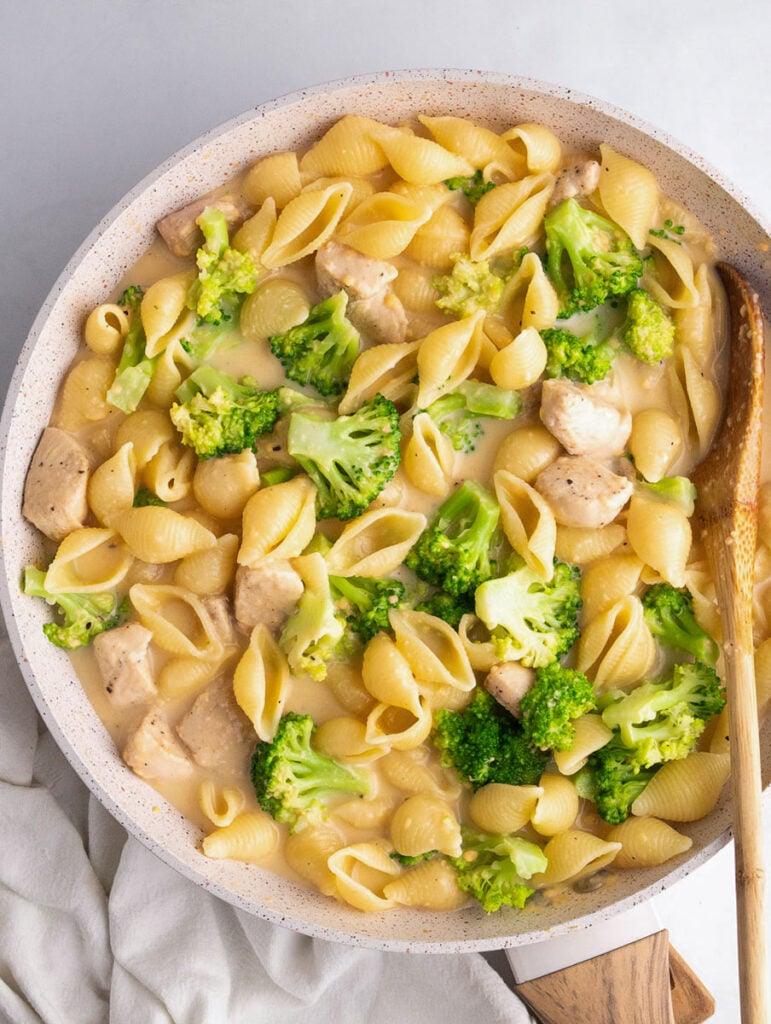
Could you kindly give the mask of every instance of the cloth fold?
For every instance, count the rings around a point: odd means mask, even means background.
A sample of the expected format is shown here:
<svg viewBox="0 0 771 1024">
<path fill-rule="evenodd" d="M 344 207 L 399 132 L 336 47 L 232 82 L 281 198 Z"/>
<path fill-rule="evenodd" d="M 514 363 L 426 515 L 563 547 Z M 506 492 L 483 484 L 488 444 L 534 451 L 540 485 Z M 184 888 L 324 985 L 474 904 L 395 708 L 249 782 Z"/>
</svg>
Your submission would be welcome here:
<svg viewBox="0 0 771 1024">
<path fill-rule="evenodd" d="M 328 1024 L 408 1024 L 466 1024 L 470 1019 L 491 1024 L 527 1024 L 532 1019 L 501 978 L 479 954 L 431 955 L 380 952 L 332 943 L 290 931 L 233 908 L 174 871 L 126 833 L 87 790 L 38 719 L 3 628 L 0 640 L 0 1021 L 12 1024 L 247 1024 Z"/>
</svg>

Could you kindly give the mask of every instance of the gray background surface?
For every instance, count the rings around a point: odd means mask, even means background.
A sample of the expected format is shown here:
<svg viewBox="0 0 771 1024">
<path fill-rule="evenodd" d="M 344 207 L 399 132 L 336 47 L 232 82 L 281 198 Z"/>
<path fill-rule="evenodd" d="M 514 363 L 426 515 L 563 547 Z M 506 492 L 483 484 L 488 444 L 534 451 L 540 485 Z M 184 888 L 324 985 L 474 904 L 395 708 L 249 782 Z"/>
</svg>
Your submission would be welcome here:
<svg viewBox="0 0 771 1024">
<path fill-rule="evenodd" d="M 3 232 L 0 247 L 0 389 L 3 393 L 22 343 L 38 309 L 63 266 L 92 227 L 129 188 L 166 157 L 206 129 L 271 98 L 311 84 L 386 68 L 431 67 L 479 68 L 522 75 L 570 87 L 625 108 L 670 133 L 701 154 L 751 198 L 755 208 L 771 218 L 771 120 L 769 116 L 771 7 L 765 0 L 740 0 L 719 6 L 692 0 L 648 3 L 491 0 L 461 3 L 451 0 L 306 0 L 189 0 L 0 0 L 0 223 Z M 727 850 L 656 901 L 676 945 L 718 999 L 718 1024 L 738 1022 L 731 851 Z"/>
</svg>

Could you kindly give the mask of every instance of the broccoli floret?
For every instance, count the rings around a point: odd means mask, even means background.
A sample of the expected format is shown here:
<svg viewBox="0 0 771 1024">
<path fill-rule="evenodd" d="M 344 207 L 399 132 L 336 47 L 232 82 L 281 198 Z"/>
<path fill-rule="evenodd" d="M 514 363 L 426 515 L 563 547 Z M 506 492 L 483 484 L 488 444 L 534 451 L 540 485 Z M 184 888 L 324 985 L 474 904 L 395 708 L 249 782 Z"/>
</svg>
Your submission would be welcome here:
<svg viewBox="0 0 771 1024">
<path fill-rule="evenodd" d="M 292 413 L 288 435 L 288 450 L 317 486 L 317 515 L 319 519 L 334 517 L 344 520 L 355 518 L 365 511 L 395 474 L 399 466 L 401 435 L 398 410 L 391 401 L 378 394 L 373 400 L 366 402 L 354 413 L 331 420 L 318 417 L 310 413 Z"/>
<path fill-rule="evenodd" d="M 664 645 L 688 652 L 699 662 L 714 666 L 719 656 L 719 648 L 715 641 L 698 623 L 693 612 L 693 597 L 687 589 L 678 590 L 665 582 L 648 587 L 642 599 L 645 620 L 654 636 Z"/>
<path fill-rule="evenodd" d="M 207 207 L 195 221 L 204 235 L 204 244 L 197 252 L 198 275 L 188 291 L 187 304 L 203 323 L 219 324 L 223 318 L 230 315 L 225 305 L 238 296 L 251 293 L 256 285 L 257 269 L 251 256 L 232 248 L 229 243 L 228 226 L 224 213 L 215 207 Z"/>
<path fill-rule="evenodd" d="M 245 377 L 240 382 L 208 365 L 204 365 L 195 370 L 176 391 L 178 401 L 170 408 L 170 416 L 181 435 L 182 443 L 193 448 L 201 460 L 236 453 L 253 447 L 256 437 L 273 430 L 279 414 L 278 391 L 261 391 L 253 378 Z"/>
<path fill-rule="evenodd" d="M 560 305 L 559 318 L 565 318 L 580 310 L 590 310 L 616 297 L 625 295 L 635 288 L 643 269 L 641 260 L 630 239 L 622 229 L 611 221 L 581 206 L 573 199 L 566 199 L 545 216 L 544 221 L 546 236 L 546 270 L 557 292 Z"/>
<path fill-rule="evenodd" d="M 141 319 L 140 309 L 144 291 L 140 286 L 132 285 L 125 290 L 116 303 L 123 308 L 129 320 L 129 326 L 124 342 L 120 360 L 111 385 L 106 394 L 107 401 L 116 408 L 128 414 L 135 411 L 152 378 L 157 357 L 146 357 L 146 338 Z"/>
<path fill-rule="evenodd" d="M 472 176 L 467 177 L 461 176 L 457 176 L 446 179 L 445 183 L 449 189 L 455 191 L 460 190 L 468 200 L 472 206 L 476 206 L 482 196 L 495 187 L 495 183 L 491 181 L 485 182 L 482 170 L 478 168 Z"/>
<path fill-rule="evenodd" d="M 453 768 L 460 777 L 470 783 L 475 790 L 488 783 L 494 782 L 515 785 L 535 785 L 542 774 L 549 756 L 530 747 L 520 723 L 485 690 L 478 686 L 470 703 L 461 711 L 439 709 L 435 714 L 435 728 L 431 739 L 440 751 L 442 764 Z"/>
<path fill-rule="evenodd" d="M 463 616 L 474 611 L 474 605 L 473 594 L 465 594 L 454 596 L 440 590 L 415 605 L 415 610 L 425 612 L 441 619 L 457 631 Z"/>
<path fill-rule="evenodd" d="M 662 307 L 644 289 L 634 288 L 627 297 L 627 318 L 622 337 L 624 342 L 636 358 L 650 364 L 654 364 L 672 355 L 674 347 L 675 327 L 673 321 Z"/>
<path fill-rule="evenodd" d="M 405 867 L 410 867 L 427 860 L 433 859 L 437 854 L 438 850 L 432 850 L 416 855 L 405 855 L 401 854 L 396 851 L 392 851 L 389 855 L 393 860 Z"/>
<path fill-rule="evenodd" d="M 323 396 L 342 394 L 347 385 L 353 364 L 359 353 L 359 333 L 345 316 L 348 299 L 347 292 L 341 291 L 313 307 L 304 322 L 281 334 L 271 336 L 269 341 L 272 352 L 282 364 L 288 378 L 302 385 L 310 385 Z"/>
<path fill-rule="evenodd" d="M 251 780 L 261 807 L 277 821 L 288 824 L 292 829 L 299 823 L 317 823 L 325 818 L 327 813 L 326 801 L 337 795 L 368 795 L 371 785 L 370 775 L 364 770 L 349 768 L 314 750 L 311 741 L 315 726 L 311 716 L 290 712 L 281 718 L 273 740 L 258 742 L 251 761 Z"/>
<path fill-rule="evenodd" d="M 504 279 L 492 271 L 488 261 L 474 261 L 463 253 L 452 254 L 453 269 L 449 275 L 437 275 L 432 280 L 432 286 L 442 295 L 436 302 L 436 306 L 445 313 L 461 318 L 468 317 L 480 309 L 492 314 L 498 310 L 503 293 Z"/>
<path fill-rule="evenodd" d="M 707 720 L 721 711 L 725 704 L 725 696 L 719 677 L 711 666 L 698 662 L 675 664 L 669 677 L 661 681 L 643 683 L 629 693 L 612 692 L 605 697 L 609 702 L 602 712 L 603 722 L 618 735 L 620 742 L 632 752 L 631 760 L 634 765 L 648 767 L 687 756 L 704 729 Z"/>
<path fill-rule="evenodd" d="M 24 571 L 22 589 L 25 594 L 42 598 L 50 605 L 56 606 L 63 617 L 63 623 L 46 623 L 43 627 L 44 634 L 56 646 L 70 650 L 89 645 L 96 635 L 121 625 L 130 609 L 128 598 L 121 599 L 115 592 L 80 594 L 51 594 L 45 587 L 46 573 L 33 566 L 27 566 Z"/>
<path fill-rule="evenodd" d="M 290 669 L 297 675 L 306 674 L 318 682 L 326 678 L 328 661 L 336 656 L 344 637 L 344 618 L 337 613 L 323 556 L 317 552 L 295 559 L 293 563 L 304 583 L 304 590 L 299 600 L 297 609 L 288 619 L 280 636 L 279 644 L 286 654 Z"/>
<path fill-rule="evenodd" d="M 497 657 L 501 660 L 520 660 L 523 665 L 539 668 L 547 665 L 569 649 L 578 637 L 577 617 L 581 606 L 579 570 L 555 559 L 553 578 L 547 583 L 523 562 L 502 578 L 488 580 L 477 589 L 475 597 L 476 614 L 490 631 Z"/>
<path fill-rule="evenodd" d="M 498 911 L 504 905 L 520 910 L 535 890 L 524 883 L 535 874 L 546 870 L 547 859 L 541 847 L 518 836 L 489 835 L 469 829 L 463 829 L 463 851 L 460 857 L 450 859 L 458 874 L 457 883 L 461 890 L 478 900 L 487 913 Z"/>
<path fill-rule="evenodd" d="M 547 378 L 565 377 L 591 384 L 604 379 L 610 372 L 616 352 L 608 341 L 598 341 L 593 333 L 580 337 L 563 328 L 547 328 L 540 332 L 548 353 L 545 374 Z"/>
<path fill-rule="evenodd" d="M 615 738 L 590 756 L 587 767 L 588 776 L 591 780 L 591 798 L 595 801 L 598 813 L 602 819 L 612 825 L 620 824 L 628 818 L 634 801 L 643 791 L 660 766 L 643 768 L 635 761 L 634 754 Z"/>
<path fill-rule="evenodd" d="M 537 670 L 531 687 L 521 700 L 521 720 L 524 733 L 532 745 L 542 750 L 564 751 L 571 749 L 575 736 L 574 720 L 596 708 L 596 701 L 593 687 L 585 675 L 575 670 L 563 667 L 559 662 L 555 661 Z"/>
<path fill-rule="evenodd" d="M 405 589 L 404 584 L 394 579 L 375 579 L 356 576 L 343 577 L 331 575 L 329 579 L 333 597 L 336 601 L 338 607 L 345 615 L 345 620 L 351 630 L 357 634 L 365 644 L 378 633 L 390 630 L 389 612 L 401 604 Z"/>
<path fill-rule="evenodd" d="M 450 440 L 455 451 L 473 452 L 477 442 L 484 432 L 482 418 L 514 419 L 522 409 L 522 399 L 518 392 L 502 388 L 479 381 L 469 380 L 460 384 L 456 390 L 435 400 L 425 410 L 439 428 Z"/>
<path fill-rule="evenodd" d="M 457 597 L 473 591 L 493 574 L 494 562 L 492 555 L 500 513 L 497 503 L 481 485 L 467 480 L 444 501 L 405 559 L 405 564 L 422 579 Z"/>
<path fill-rule="evenodd" d="M 643 481 L 637 483 L 638 488 L 658 498 L 676 504 L 689 517 L 694 514 L 697 494 L 696 487 L 687 477 L 678 476 L 676 477 L 666 477 L 654 483 Z"/>
<path fill-rule="evenodd" d="M 133 507 L 145 507 L 150 506 L 167 507 L 167 503 L 160 498 L 153 492 L 149 489 L 145 487 L 140 487 L 135 496 L 133 503 Z"/>
</svg>

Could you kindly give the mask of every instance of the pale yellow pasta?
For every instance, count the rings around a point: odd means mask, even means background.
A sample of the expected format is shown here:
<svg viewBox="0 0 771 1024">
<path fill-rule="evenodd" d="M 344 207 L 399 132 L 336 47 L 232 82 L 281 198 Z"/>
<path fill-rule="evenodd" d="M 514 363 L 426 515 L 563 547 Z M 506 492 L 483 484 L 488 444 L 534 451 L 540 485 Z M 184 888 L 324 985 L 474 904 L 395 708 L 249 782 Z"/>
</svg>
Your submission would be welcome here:
<svg viewBox="0 0 771 1024">
<path fill-rule="evenodd" d="M 536 173 L 545 172 L 552 173 L 556 172 L 560 164 L 562 156 L 561 144 L 555 135 L 543 125 L 535 123 L 524 123 L 514 127 L 503 133 L 501 137 L 506 143 L 518 166 L 518 175 L 525 172 Z"/>
<path fill-rule="evenodd" d="M 550 505 L 536 490 L 523 480 L 504 470 L 498 470 L 493 474 L 494 492 L 500 508 L 501 523 L 504 533 L 512 548 L 541 579 L 548 581 L 553 577 L 556 539 L 556 523 Z"/>
<path fill-rule="evenodd" d="M 376 704 L 375 700 L 363 685 L 359 668 L 343 661 L 332 661 L 329 665 L 325 685 L 331 692 L 338 704 L 346 711 L 359 718 L 365 719 Z"/>
<path fill-rule="evenodd" d="M 111 518 L 111 524 L 134 556 L 144 561 L 159 564 L 172 562 L 191 554 L 214 546 L 217 538 L 207 529 L 194 519 L 168 508 L 157 506 L 145 506 L 116 512 Z"/>
<path fill-rule="evenodd" d="M 633 458 L 636 468 L 645 479 L 651 482 L 657 482 L 667 475 L 681 453 L 683 445 L 683 436 L 677 420 L 663 409 L 650 408 L 639 411 L 633 418 L 631 433 L 628 444 L 629 451 Z"/>
<path fill-rule="evenodd" d="M 381 758 L 386 752 L 382 746 L 373 746 L 367 743 L 365 724 L 358 719 L 348 716 L 339 716 L 327 720 L 316 727 L 313 737 L 314 749 L 344 763 L 362 764 Z M 364 801 L 356 800 L 353 804 L 360 805 Z"/>
<path fill-rule="evenodd" d="M 594 682 L 597 692 L 615 688 L 628 688 L 643 679 L 655 662 L 657 650 L 655 641 L 645 620 L 641 600 L 632 594 L 617 602 L 588 623 L 579 640 L 576 665 L 579 671 L 583 672 Z"/>
<path fill-rule="evenodd" d="M 526 785 L 511 785 L 500 783 L 490 783 L 481 787 L 474 793 L 469 802 L 469 815 L 473 823 L 479 828 L 491 834 L 505 835 L 518 831 L 528 824 L 543 790 L 540 786 Z"/>
<path fill-rule="evenodd" d="M 52 594 L 72 593 L 77 594 L 98 593 L 115 589 L 125 577 L 132 562 L 132 554 L 118 539 L 114 529 L 86 527 L 72 531 L 61 541 L 46 573 L 45 589 Z"/>
<path fill-rule="evenodd" d="M 247 341 L 262 342 L 274 335 L 283 333 L 302 323 L 307 319 L 310 309 L 310 303 L 303 288 L 297 282 L 281 277 L 271 277 L 258 286 L 253 293 L 246 298 L 242 307 L 239 322 L 240 330 Z"/>
<path fill-rule="evenodd" d="M 275 200 L 271 197 L 266 199 L 256 214 L 246 220 L 234 235 L 231 241 L 234 248 L 251 256 L 257 267 L 262 268 L 262 262 L 263 254 L 273 238 L 277 221 L 277 213 Z"/>
<path fill-rule="evenodd" d="M 461 617 L 458 629 L 458 633 L 471 665 L 476 672 L 488 672 L 496 662 L 501 661 L 490 638 L 489 632 L 482 622 L 475 614 L 467 613 Z"/>
<path fill-rule="evenodd" d="M 440 429 L 428 413 L 420 413 L 412 420 L 412 431 L 403 453 L 402 465 L 407 476 L 412 484 L 425 493 L 438 497 L 445 497 L 450 490 L 453 480 L 452 476 L 455 463 L 455 451 L 450 440 Z"/>
<path fill-rule="evenodd" d="M 381 632 L 371 639 L 365 647 L 362 664 L 362 681 L 369 693 L 379 702 L 411 711 L 415 716 L 419 715 L 421 710 L 420 695 L 416 679 L 408 662 L 389 635 Z"/>
<path fill-rule="evenodd" d="M 423 185 L 439 183 L 456 176 L 467 176 L 473 174 L 474 169 L 466 157 L 449 151 L 433 140 L 422 138 L 402 129 L 382 126 L 378 131 L 375 137 L 396 174 L 409 183 Z"/>
<path fill-rule="evenodd" d="M 268 629 L 259 622 L 252 631 L 248 646 L 236 666 L 233 675 L 233 691 L 237 704 L 250 720 L 258 737 L 267 742 L 272 740 L 286 704 L 290 679 L 289 667 L 285 656 Z"/>
<path fill-rule="evenodd" d="M 439 145 L 445 149 L 462 156 L 471 164 L 472 168 L 482 168 L 489 164 L 508 161 L 508 147 L 501 137 L 491 130 L 459 117 L 447 116 L 432 117 L 420 114 L 418 119 L 428 130 Z"/>
<path fill-rule="evenodd" d="M 52 421 L 54 425 L 70 431 L 76 431 L 89 424 L 100 421 L 113 414 L 115 410 L 107 401 L 107 392 L 114 378 L 115 366 L 109 358 L 95 355 L 86 358 L 75 364 L 66 376 Z"/>
<path fill-rule="evenodd" d="M 243 191 L 246 198 L 255 208 L 260 207 L 269 197 L 275 201 L 277 208 L 281 209 L 300 193 L 302 186 L 297 153 L 289 151 L 273 154 L 260 160 L 249 169 L 243 182 Z"/>
<path fill-rule="evenodd" d="M 401 867 L 389 856 L 384 842 L 373 841 L 352 844 L 336 851 L 328 859 L 327 864 L 336 880 L 338 895 L 344 900 L 360 910 L 371 912 L 391 909 L 397 904 L 383 895 L 383 888 L 390 880 L 401 873 Z"/>
<path fill-rule="evenodd" d="M 691 547 L 692 537 L 690 522 L 684 511 L 674 503 L 660 500 L 639 492 L 633 495 L 628 508 L 626 529 L 629 542 L 633 550 L 642 561 L 653 569 L 668 583 L 677 588 L 684 587 L 686 580 L 686 565 Z"/>
<path fill-rule="evenodd" d="M 581 595 L 582 601 L 581 616 L 583 624 L 589 622 L 628 595 L 635 593 L 640 583 L 643 563 L 635 554 L 616 554 L 592 563 L 583 572 L 581 582 Z"/>
<path fill-rule="evenodd" d="M 238 814 L 229 825 L 219 828 L 204 838 L 202 845 L 203 852 L 208 858 L 219 859 L 224 858 L 257 863 L 267 858 L 278 844 L 278 829 L 270 817 L 262 811 L 252 811 Z"/>
<path fill-rule="evenodd" d="M 152 284 L 145 292 L 141 301 L 140 313 L 142 325 L 146 335 L 145 354 L 151 358 L 160 354 L 166 347 L 171 332 L 181 317 L 188 315 L 187 300 L 189 289 L 196 276 L 195 271 L 186 271 L 162 278 Z"/>
<path fill-rule="evenodd" d="M 420 264 L 430 267 L 436 271 L 447 272 L 451 271 L 453 264 L 453 256 L 467 249 L 470 230 L 466 221 L 458 211 L 450 206 L 440 206 L 432 215 L 429 220 L 418 229 L 405 251 L 406 256 Z"/>
<path fill-rule="evenodd" d="M 270 560 L 293 558 L 300 554 L 314 536 L 316 525 L 315 505 L 316 501 L 316 487 L 307 476 L 301 475 L 290 480 L 255 492 L 245 505 L 242 518 L 243 534 L 238 556 L 238 563 L 252 568 Z"/>
<path fill-rule="evenodd" d="M 355 115 L 347 115 L 336 122 L 300 159 L 300 170 L 303 175 L 313 177 L 328 175 L 368 175 L 388 167 L 388 160 L 383 150 L 375 140 L 383 126 L 378 122 L 368 118 Z"/>
<path fill-rule="evenodd" d="M 192 480 L 192 488 L 194 496 L 199 505 L 209 514 L 219 519 L 235 519 L 241 516 L 248 501 L 260 486 L 260 477 L 255 454 L 251 449 L 246 449 L 240 453 L 199 461 L 195 468 Z"/>
<path fill-rule="evenodd" d="M 345 182 L 327 188 L 305 192 L 292 199 L 279 215 L 270 241 L 262 253 L 261 262 L 265 267 L 273 269 L 293 263 L 314 252 L 333 234 L 344 212 L 352 191 L 351 186 Z"/>
<path fill-rule="evenodd" d="M 560 455 L 563 450 L 559 442 L 543 425 L 535 423 L 513 429 L 500 444 L 495 455 L 494 472 L 504 470 L 530 484 L 534 482 L 538 475 Z"/>
<path fill-rule="evenodd" d="M 730 755 L 726 753 L 713 753 L 697 750 L 681 760 L 670 761 L 661 766 L 648 784 L 632 805 L 632 814 L 636 816 L 650 816 L 671 821 L 685 822 L 698 820 L 704 817 L 715 807 L 730 771 Z"/>
<path fill-rule="evenodd" d="M 396 508 L 374 508 L 348 523 L 325 557 L 330 574 L 345 576 L 366 576 L 377 578 L 389 575 L 400 565 L 426 525 L 426 518 L 422 513 L 412 512 Z"/>
<path fill-rule="evenodd" d="M 133 445 L 134 455 L 138 469 L 143 468 L 158 451 L 162 444 L 176 439 L 177 433 L 167 413 L 154 410 L 139 410 L 129 415 L 119 426 L 116 433 L 116 446 L 121 446 L 129 442 Z"/>
<path fill-rule="evenodd" d="M 94 470 L 89 478 L 87 490 L 88 504 L 97 520 L 101 523 L 107 525 L 111 516 L 120 511 L 133 506 L 136 488 L 136 465 L 131 441 L 119 447 L 113 455 Z"/>
<path fill-rule="evenodd" d="M 589 755 L 607 744 L 613 736 L 612 730 L 607 727 L 599 714 L 588 713 L 581 716 L 573 722 L 575 734 L 570 749 L 565 751 L 555 751 L 553 756 L 558 769 L 562 774 L 567 776 L 572 775 L 579 771 L 587 762 Z"/>
<path fill-rule="evenodd" d="M 416 714 L 406 709 L 393 706 L 389 703 L 378 703 L 367 716 L 365 736 L 367 743 L 399 750 L 410 750 L 416 748 L 426 740 L 432 728 L 432 711 L 427 701 L 421 696 Z"/>
<path fill-rule="evenodd" d="M 194 327 L 196 314 L 188 310 L 190 319 L 183 318 L 167 339 L 163 352 L 156 358 L 152 377 L 145 393 L 146 400 L 164 410 L 168 409 L 176 400 L 175 392 L 193 367 L 193 363 L 189 355 L 185 352 L 182 342 Z"/>
<path fill-rule="evenodd" d="M 524 256 L 518 269 L 505 287 L 501 300 L 500 308 L 508 326 L 516 334 L 526 328 L 534 328 L 539 331 L 554 326 L 559 312 L 559 302 L 555 289 L 547 277 L 541 260 L 535 252 L 529 252 Z"/>
<path fill-rule="evenodd" d="M 435 850 L 451 857 L 459 857 L 462 850 L 462 843 L 460 825 L 449 804 L 433 793 L 421 793 L 409 797 L 395 810 L 390 825 L 390 837 L 396 851 L 404 856 L 417 856 Z"/>
<path fill-rule="evenodd" d="M 690 307 L 681 307 L 673 311 L 673 320 L 675 324 L 678 345 L 687 347 L 693 355 L 698 366 L 705 369 L 714 367 L 715 357 L 719 354 L 718 343 L 718 335 L 724 328 L 724 321 L 727 314 L 725 295 L 722 287 L 713 270 L 705 263 L 697 267 L 694 277 L 694 286 L 698 296 L 698 302 Z"/>
<path fill-rule="evenodd" d="M 645 265 L 641 284 L 656 300 L 665 306 L 673 309 L 698 307 L 700 296 L 694 280 L 694 267 L 692 257 L 680 242 L 672 239 L 650 235 L 648 240 L 652 253 L 652 266 Z"/>
<path fill-rule="evenodd" d="M 693 840 L 688 836 L 679 833 L 668 824 L 654 817 L 638 817 L 632 816 L 622 823 L 610 829 L 605 837 L 608 841 L 621 843 L 622 847 L 613 863 L 615 868 L 636 868 L 657 866 L 688 851 L 693 846 Z"/>
<path fill-rule="evenodd" d="M 469 694 L 474 688 L 476 681 L 470 662 L 457 634 L 445 621 L 428 613 L 404 608 L 389 612 L 389 620 L 395 636 L 395 646 L 404 657 L 422 690 L 430 696 L 433 690 L 441 689 L 447 707 L 453 704 L 450 694 L 455 690 L 463 702 L 463 694 Z"/>
<path fill-rule="evenodd" d="M 463 319 L 449 323 L 435 329 L 421 341 L 417 356 L 419 383 L 417 403 L 420 408 L 425 408 L 441 395 L 452 391 L 472 374 L 478 361 L 481 344 L 479 326 L 485 315 L 481 310 Z"/>
<path fill-rule="evenodd" d="M 494 383 L 500 387 L 512 390 L 522 390 L 534 384 L 544 372 L 548 356 L 546 347 L 538 331 L 533 327 L 527 327 L 520 332 L 509 344 L 494 355 L 490 364 L 490 373 Z"/>
<path fill-rule="evenodd" d="M 626 542 L 626 528 L 619 523 L 611 523 L 604 527 L 598 528 L 570 527 L 558 524 L 555 553 L 558 558 L 569 563 L 581 566 L 590 564 L 596 560 L 607 556 L 621 548 Z"/>
<path fill-rule="evenodd" d="M 533 875 L 530 880 L 530 884 L 536 887 L 548 886 L 578 879 L 594 873 L 605 867 L 614 860 L 621 848 L 621 842 L 608 842 L 587 832 L 571 829 L 554 836 L 548 841 L 543 851 L 547 859 L 548 865 L 545 871 Z"/>
<path fill-rule="evenodd" d="M 175 584 L 201 596 L 209 594 L 222 594 L 230 587 L 235 577 L 237 553 L 240 541 L 236 534 L 224 534 L 216 539 L 215 545 L 182 558 L 175 569 L 174 580 Z"/>
<path fill-rule="evenodd" d="M 348 415 L 360 407 L 362 403 L 373 398 L 379 393 L 391 401 L 398 402 L 413 391 L 413 380 L 417 373 L 417 355 L 421 342 L 411 342 L 377 345 L 362 352 L 357 358 L 353 366 L 347 390 L 337 409 L 341 415 Z"/>
<path fill-rule="evenodd" d="M 343 212 L 343 218 L 365 199 L 374 194 L 377 190 L 374 184 L 367 178 L 351 176 L 326 176 L 324 177 L 316 178 L 303 186 L 303 191 L 326 188 L 344 182 L 350 185 L 352 189 L 350 196 Z"/>
<path fill-rule="evenodd" d="M 532 245 L 541 234 L 544 214 L 554 186 L 554 177 L 550 174 L 538 174 L 529 176 L 519 181 L 506 183 L 490 190 L 481 198 L 476 207 L 469 248 L 471 258 L 476 261 L 488 260 L 497 255 L 512 252 Z"/>
<path fill-rule="evenodd" d="M 221 672 L 223 657 L 204 660 L 195 656 L 183 656 L 173 657 L 166 661 L 158 672 L 158 690 L 162 696 L 173 699 L 197 693 Z"/>
<path fill-rule="evenodd" d="M 344 847 L 344 841 L 341 835 L 332 825 L 324 823 L 310 825 L 289 835 L 285 841 L 284 852 L 287 863 L 298 875 L 312 884 L 324 895 L 331 896 L 338 894 L 335 876 L 328 867 L 328 861 L 332 854 Z"/>
<path fill-rule="evenodd" d="M 244 793 L 239 789 L 228 787 L 218 788 L 211 779 L 206 779 L 201 784 L 199 790 L 199 806 L 208 819 L 220 829 L 229 826 L 244 807 L 245 801 Z"/>
<path fill-rule="evenodd" d="M 538 798 L 530 820 L 532 826 L 540 835 L 551 837 L 570 829 L 577 817 L 579 808 L 579 799 L 575 786 L 565 775 L 546 772 L 541 776 L 538 785 L 542 792 Z"/>
<path fill-rule="evenodd" d="M 614 150 L 606 144 L 600 144 L 602 172 L 598 189 L 601 202 L 609 218 L 623 229 L 630 237 L 636 248 L 643 249 L 650 243 L 649 229 L 653 227 L 659 200 L 659 189 L 655 177 L 648 169 Z"/>
<path fill-rule="evenodd" d="M 466 895 L 457 885 L 457 872 L 446 859 L 434 858 L 424 863 L 418 864 L 395 880 L 386 884 L 383 889 L 383 893 L 386 898 L 402 906 L 419 907 L 435 911 L 446 911 L 458 909 L 468 902 Z"/>
<path fill-rule="evenodd" d="M 196 463 L 196 455 L 192 449 L 183 447 L 179 442 L 165 442 L 145 467 L 143 475 L 146 486 L 162 501 L 172 503 L 184 499 L 191 492 Z"/>
<path fill-rule="evenodd" d="M 132 604 L 143 625 L 152 632 L 154 642 L 165 651 L 184 658 L 196 658 L 219 663 L 224 653 L 222 642 L 210 615 L 200 598 L 181 587 L 165 584 L 135 584 L 130 588 L 129 595 Z"/>
<path fill-rule="evenodd" d="M 436 302 L 440 296 L 433 283 L 434 274 L 430 271 L 413 267 L 406 267 L 400 270 L 392 285 L 393 291 L 406 309 L 422 313 L 436 313 Z"/>
<path fill-rule="evenodd" d="M 340 820 L 362 831 L 384 830 L 394 810 L 394 805 L 392 800 L 381 797 L 377 797 L 370 799 L 356 798 L 337 805 L 334 810 L 333 820 Z M 317 734 L 314 734 L 314 745 L 316 745 Z M 384 755 L 381 749 L 379 756 Z"/>
<path fill-rule="evenodd" d="M 89 349 L 97 355 L 116 355 L 122 347 L 126 335 L 128 331 L 128 318 L 123 308 L 115 303 L 103 303 L 94 309 L 87 318 L 84 329 L 84 340 Z"/>
<path fill-rule="evenodd" d="M 392 750 L 380 761 L 378 767 L 381 774 L 391 785 L 407 793 L 414 794 L 432 791 L 446 800 L 456 800 L 462 790 L 451 772 L 439 767 L 432 767 L 425 759 L 421 759 L 422 751 L 416 749 L 408 751 Z"/>
<path fill-rule="evenodd" d="M 709 451 L 720 417 L 721 401 L 719 388 L 710 375 L 700 368 L 692 351 L 684 346 L 678 346 L 668 368 L 668 379 L 670 400 L 681 423 L 688 426 L 688 448 L 694 464 Z"/>
<path fill-rule="evenodd" d="M 430 205 L 393 192 L 378 192 L 364 199 L 342 222 L 338 234 L 340 240 L 350 247 L 367 256 L 383 260 L 391 259 L 403 252 L 411 242 L 419 228 L 429 220 L 433 212 Z"/>
</svg>

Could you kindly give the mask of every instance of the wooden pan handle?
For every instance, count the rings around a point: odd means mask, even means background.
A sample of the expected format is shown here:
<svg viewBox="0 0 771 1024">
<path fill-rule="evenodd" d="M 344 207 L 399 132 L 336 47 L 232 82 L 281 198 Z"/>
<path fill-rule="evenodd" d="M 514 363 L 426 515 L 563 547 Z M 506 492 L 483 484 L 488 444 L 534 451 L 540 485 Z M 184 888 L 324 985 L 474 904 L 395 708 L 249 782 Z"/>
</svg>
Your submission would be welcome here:
<svg viewBox="0 0 771 1024">
<path fill-rule="evenodd" d="M 514 990 L 543 1024 L 700 1024 L 714 1014 L 715 1004 L 710 994 L 682 959 L 669 945 L 667 930 L 663 930 L 597 957 L 542 977 L 513 986 Z"/>
</svg>

